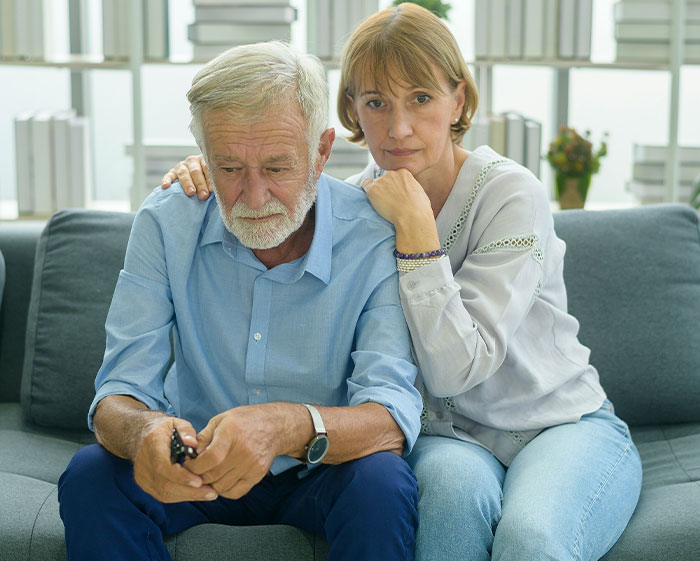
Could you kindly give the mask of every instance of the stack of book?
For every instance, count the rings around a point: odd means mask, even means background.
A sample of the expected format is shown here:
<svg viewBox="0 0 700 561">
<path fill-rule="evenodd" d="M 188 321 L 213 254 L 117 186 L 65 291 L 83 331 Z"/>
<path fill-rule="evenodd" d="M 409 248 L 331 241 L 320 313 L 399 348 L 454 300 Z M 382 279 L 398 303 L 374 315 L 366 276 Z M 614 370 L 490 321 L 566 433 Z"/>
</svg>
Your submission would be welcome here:
<svg viewBox="0 0 700 561">
<path fill-rule="evenodd" d="M 200 153 L 199 147 L 193 142 L 184 140 L 180 142 L 163 139 L 150 139 L 144 141 L 143 146 L 145 161 L 145 185 L 146 193 L 161 183 L 163 175 L 177 163 L 183 160 L 188 156 Z M 330 158 L 325 167 L 324 172 L 339 179 L 344 179 L 363 170 L 369 162 L 369 151 L 340 137 L 336 137 Z M 126 155 L 133 155 L 133 147 L 130 143 L 126 148 Z"/>
<path fill-rule="evenodd" d="M 193 60 L 203 62 L 208 61 L 229 48 L 239 45 L 274 40 L 291 41 L 291 25 L 297 18 L 297 10 L 287 2 L 275 0 L 194 0 L 195 10 L 195 21 L 188 25 L 188 38 L 193 44 Z"/>
<path fill-rule="evenodd" d="M 633 144 L 633 161 L 632 180 L 627 183 L 627 190 L 634 194 L 642 204 L 659 203 L 665 201 L 666 189 L 664 184 L 665 178 L 665 168 L 668 157 L 668 148 L 665 146 Z M 682 202 L 689 202 L 691 194 L 692 183 L 700 174 L 700 147 L 679 147 L 679 168 L 678 172 L 679 186 L 679 197 Z"/>
<path fill-rule="evenodd" d="M 623 61 L 669 62 L 671 50 L 670 46 L 672 9 L 672 0 L 634 0 L 632 1 L 621 1 L 615 4 L 615 38 L 617 42 L 616 60 Z M 684 35 L 684 63 L 700 63 L 700 0 L 687 0 L 685 8 Z"/>
<path fill-rule="evenodd" d="M 89 135 L 89 120 L 85 117 L 78 117 L 73 110 L 55 112 L 38 111 L 22 113 L 14 118 L 18 211 L 20 215 L 50 215 L 56 210 L 85 207 L 90 198 L 91 188 L 91 161 Z"/>
<path fill-rule="evenodd" d="M 131 38 L 131 2 L 124 0 L 102 0 L 103 54 L 105 59 L 125 59 L 129 57 Z M 168 0 L 146 0 L 142 3 L 143 15 L 143 55 L 145 60 L 166 60 L 169 56 L 169 19 Z"/>
<path fill-rule="evenodd" d="M 345 41 L 359 23 L 378 10 L 378 0 L 307 0 L 307 48 L 309 52 L 326 61 L 338 61 Z"/>
<path fill-rule="evenodd" d="M 477 59 L 498 60 L 517 60 L 590 59 L 592 22 L 592 0 L 476 0 L 475 9 L 475 55 Z"/>
<path fill-rule="evenodd" d="M 477 116 L 473 119 L 471 127 L 463 139 L 462 144 L 465 148 L 472 150 L 481 145 L 488 145 L 497 152 L 525 166 L 536 176 L 540 176 L 542 129 L 541 123 L 525 117 L 515 112 L 507 112 L 500 114 L 493 114 L 486 117 Z"/>
<path fill-rule="evenodd" d="M 46 31 L 45 25 L 49 23 L 44 16 L 44 0 L 0 0 L 0 57 L 8 59 L 21 59 L 32 60 L 45 58 L 46 44 Z M 51 8 L 50 4 L 45 8 Z"/>
</svg>

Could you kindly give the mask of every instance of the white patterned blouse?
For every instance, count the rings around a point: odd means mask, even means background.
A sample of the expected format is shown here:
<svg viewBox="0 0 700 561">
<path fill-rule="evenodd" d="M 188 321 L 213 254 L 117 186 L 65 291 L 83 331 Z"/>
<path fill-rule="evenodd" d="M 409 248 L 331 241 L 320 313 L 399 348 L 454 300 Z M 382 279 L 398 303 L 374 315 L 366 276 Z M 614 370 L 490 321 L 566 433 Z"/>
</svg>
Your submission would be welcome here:
<svg viewBox="0 0 700 561">
<path fill-rule="evenodd" d="M 541 183 L 529 170 L 497 154 L 486 145 L 473 150 L 461 168 L 454 186 L 436 221 L 441 243 L 449 256 L 410 272 L 400 274 L 400 294 L 422 379 L 417 382 L 424 398 L 422 432 L 476 442 L 491 451 L 501 462 L 508 466 L 518 451 L 544 428 L 578 420 L 583 415 L 599 409 L 605 397 L 596 369 L 588 363 L 590 351 L 577 340 L 579 322 L 567 312 L 567 299 L 563 276 L 564 242 L 555 235 L 549 200 Z M 382 175 L 374 163 L 347 181 L 359 184 L 364 178 Z"/>
</svg>

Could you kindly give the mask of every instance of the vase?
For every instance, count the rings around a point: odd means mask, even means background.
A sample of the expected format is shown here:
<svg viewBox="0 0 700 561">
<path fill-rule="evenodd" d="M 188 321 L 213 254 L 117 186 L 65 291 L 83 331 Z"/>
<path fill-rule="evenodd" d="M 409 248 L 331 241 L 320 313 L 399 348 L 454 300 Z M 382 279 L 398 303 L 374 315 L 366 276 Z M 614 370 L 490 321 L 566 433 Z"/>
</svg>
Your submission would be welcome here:
<svg viewBox="0 0 700 561">
<path fill-rule="evenodd" d="M 592 174 L 586 174 L 574 176 L 557 173 L 555 178 L 556 184 L 556 192 L 559 203 L 562 210 L 569 209 L 579 209 L 584 207 L 585 202 L 590 185 Z"/>
</svg>

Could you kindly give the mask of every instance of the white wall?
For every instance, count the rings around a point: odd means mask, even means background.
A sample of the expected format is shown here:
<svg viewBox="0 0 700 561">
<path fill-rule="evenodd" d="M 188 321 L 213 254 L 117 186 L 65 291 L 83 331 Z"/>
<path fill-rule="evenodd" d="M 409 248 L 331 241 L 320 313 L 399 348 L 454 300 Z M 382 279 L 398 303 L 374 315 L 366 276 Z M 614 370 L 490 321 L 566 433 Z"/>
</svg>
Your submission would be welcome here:
<svg viewBox="0 0 700 561">
<path fill-rule="evenodd" d="M 609 154 L 602 162 L 601 171 L 594 179 L 589 198 L 591 203 L 628 203 L 635 200 L 623 190 L 631 169 L 631 148 L 633 142 L 666 144 L 667 140 L 670 80 L 667 72 L 587 69 L 571 70 L 570 124 L 578 129 L 591 129 L 593 140 L 599 140 L 605 130 L 609 132 Z M 124 152 L 124 146 L 131 138 L 131 89 L 129 72 L 121 70 L 95 70 L 89 72 L 92 94 L 92 113 L 95 144 L 96 185 L 94 194 L 97 200 L 127 200 L 131 178 L 131 162 Z M 0 201 L 15 200 L 15 182 L 13 116 L 27 109 L 63 109 L 70 105 L 69 70 L 0 65 Z M 144 65 L 143 77 L 145 137 L 170 138 L 174 140 L 191 139 L 187 128 L 189 117 L 185 94 L 198 65 Z M 543 122 L 543 150 L 551 139 L 552 71 L 546 68 L 503 66 L 495 68 L 493 106 L 494 111 L 514 109 Z M 682 76 L 680 143 L 700 146 L 700 66 L 684 67 Z M 594 0 L 592 60 L 602 62 L 613 60 L 612 12 L 614 0 Z M 186 60 L 192 50 L 186 39 L 186 24 L 192 20 L 193 10 L 190 0 L 171 0 L 171 50 L 175 57 Z M 451 26 L 467 59 L 473 59 L 473 0 L 452 0 Z M 304 49 L 306 0 L 291 0 L 299 11 L 299 19 L 293 26 L 293 42 L 297 48 Z M 55 44 L 58 52 L 67 51 L 66 12 L 56 8 Z M 99 52 L 99 18 L 90 30 L 94 50 Z M 331 124 L 342 134 L 334 109 L 335 93 L 331 92 Z M 550 173 L 543 161 L 544 181 L 549 181 Z M 389 5 L 391 0 L 380 0 L 380 8 Z M 337 84 L 337 76 L 331 76 L 331 88 Z M 53 0 L 59 7 L 63 0 Z"/>
</svg>

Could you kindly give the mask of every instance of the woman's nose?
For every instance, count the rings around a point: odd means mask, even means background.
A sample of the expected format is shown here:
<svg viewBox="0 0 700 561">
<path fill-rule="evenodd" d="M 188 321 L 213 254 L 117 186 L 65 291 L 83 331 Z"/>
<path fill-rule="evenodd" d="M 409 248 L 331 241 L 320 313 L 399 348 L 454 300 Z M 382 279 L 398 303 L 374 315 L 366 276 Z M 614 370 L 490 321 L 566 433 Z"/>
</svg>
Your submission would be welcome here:
<svg viewBox="0 0 700 561">
<path fill-rule="evenodd" d="M 390 124 L 389 135 L 393 138 L 400 139 L 412 135 L 412 125 L 410 116 L 408 112 L 400 108 L 397 108 L 392 111 Z"/>
</svg>

